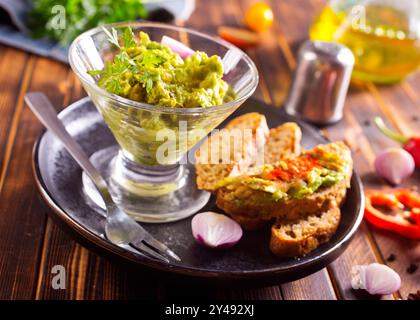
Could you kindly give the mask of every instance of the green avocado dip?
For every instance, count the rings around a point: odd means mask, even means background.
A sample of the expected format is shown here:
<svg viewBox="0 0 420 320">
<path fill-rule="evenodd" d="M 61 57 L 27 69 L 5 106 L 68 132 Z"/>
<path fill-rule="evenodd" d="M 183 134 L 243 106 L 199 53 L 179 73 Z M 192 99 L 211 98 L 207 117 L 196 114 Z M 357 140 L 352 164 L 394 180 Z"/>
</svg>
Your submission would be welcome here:
<svg viewBox="0 0 420 320">
<path fill-rule="evenodd" d="M 130 28 L 126 28 L 120 37 L 114 29 L 110 32 L 104 29 L 116 51 L 111 60 L 107 62 L 102 70 L 89 71 L 89 74 L 94 77 L 99 87 L 109 92 L 131 100 L 165 108 L 144 109 L 119 103 L 95 94 L 91 96 L 122 149 L 125 156 L 131 160 L 143 165 L 168 165 L 176 163 L 182 156 L 188 150 L 216 126 L 227 116 L 224 111 L 212 111 L 208 113 L 183 113 L 168 111 L 167 108 L 205 108 L 222 104 L 235 99 L 235 94 L 231 87 L 222 79 L 224 71 L 221 59 L 218 55 L 208 56 L 203 52 L 195 52 L 184 60 L 167 46 L 151 40 L 147 34 L 141 31 L 137 38 Z M 170 143 L 175 148 L 170 148 L 163 159 L 157 154 L 163 143 Z M 174 133 L 163 140 L 157 136 L 167 129 Z M 185 131 L 180 129 L 181 122 L 186 123 L 187 127 Z M 186 144 L 181 144 L 181 135 L 184 140 L 188 136 Z"/>
<path fill-rule="evenodd" d="M 114 38 L 113 44 L 118 45 L 119 51 L 112 61 L 107 63 L 104 70 L 88 72 L 92 75 L 100 75 L 98 85 L 109 92 L 136 101 L 156 106 L 176 108 L 186 108 L 207 107 L 219 105 L 234 99 L 234 95 L 228 84 L 223 79 L 223 65 L 220 57 L 216 55 L 208 57 L 206 53 L 198 51 L 188 57 L 184 60 L 167 46 L 155 41 L 151 41 L 146 33 L 140 32 L 138 41 L 129 27 L 124 32 L 121 42 Z"/>
</svg>

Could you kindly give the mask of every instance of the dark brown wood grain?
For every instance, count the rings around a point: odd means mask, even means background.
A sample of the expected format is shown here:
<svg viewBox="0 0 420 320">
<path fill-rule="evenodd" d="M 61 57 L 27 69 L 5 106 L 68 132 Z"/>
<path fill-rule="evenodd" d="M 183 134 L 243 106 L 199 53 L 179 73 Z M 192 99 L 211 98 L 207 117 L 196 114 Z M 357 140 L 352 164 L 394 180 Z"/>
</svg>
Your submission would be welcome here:
<svg viewBox="0 0 420 320">
<path fill-rule="evenodd" d="M 38 198 L 30 167 L 32 146 L 41 129 L 41 125 L 24 105 L 23 96 L 25 92 L 38 90 L 46 93 L 58 110 L 85 95 L 81 85 L 66 65 L 0 45 L 0 298 L 47 299 L 158 299 L 169 298 L 242 299 L 246 300 L 267 299 L 273 300 L 288 299 L 362 299 L 373 298 L 351 288 L 351 270 L 355 265 L 375 262 L 386 263 L 401 275 L 402 283 L 400 292 L 382 299 L 406 298 L 409 293 L 420 289 L 420 270 L 411 274 L 406 271 L 411 264 L 420 265 L 420 244 L 376 229 L 364 222 L 346 252 L 327 268 L 300 280 L 281 285 L 254 289 L 233 288 L 221 289 L 192 287 L 185 291 L 184 284 L 151 277 L 146 271 L 132 268 L 96 255 L 73 240 L 46 216 L 46 210 Z M 347 99 L 344 120 L 321 131 L 332 140 L 342 139 L 352 148 L 355 166 L 366 188 L 387 188 L 386 184 L 375 176 L 373 170 L 374 155 L 384 148 L 399 145 L 380 134 L 371 121 L 373 117 L 379 115 L 394 129 L 403 134 L 420 134 L 420 73 L 415 73 L 399 85 L 380 87 L 370 84 L 351 89 Z M 298 47 L 308 36 L 308 29 L 313 19 L 327 0 L 270 0 L 275 16 L 275 22 L 272 28 L 261 36 L 261 46 L 246 51 L 255 62 L 260 73 L 260 83 L 254 97 L 279 107 L 285 102 L 293 71 L 296 65 L 295 56 Z M 253 0 L 198 0 L 193 16 L 184 24 L 189 27 L 213 34 L 217 34 L 217 27 L 221 25 L 242 26 L 244 13 Z M 52 278 L 51 269 L 56 264 L 65 266 L 67 273 L 66 290 L 54 290 L 51 285 Z M 418 171 L 413 177 L 405 182 L 404 186 L 419 185 L 420 175 Z M 395 261 L 386 261 L 391 253 L 397 257 Z"/>
<path fill-rule="evenodd" d="M 17 103 L 17 99 L 22 82 L 25 77 L 24 73 L 25 67 L 28 61 L 28 54 L 8 48 L 4 46 L 0 46 L 0 55 L 2 58 L 0 61 L 0 74 L 4 75 L 8 74 L 7 81 L 0 82 L 0 155 L 4 155 L 0 159 L 0 168 L 4 160 L 4 156 L 8 145 L 7 141 L 11 127 L 12 120 L 14 115 L 14 107 Z M 16 70 L 13 73 L 9 70 Z M 29 70 L 26 73 L 26 79 L 28 74 Z"/>
<path fill-rule="evenodd" d="M 279 39 L 284 39 L 284 36 L 280 30 L 276 30 L 274 27 L 261 35 L 260 40 L 261 42 L 259 46 L 253 49 L 248 52 L 259 68 L 260 76 L 261 74 L 260 87 L 264 94 L 264 100 L 269 100 L 271 104 L 278 106 L 282 105 L 286 99 L 291 80 L 291 69 L 283 50 L 278 44 Z M 237 10 L 237 20 L 239 25 L 243 24 L 243 18 L 248 7 L 255 1 L 249 0 L 238 1 L 238 6 L 241 11 Z M 271 1 L 271 5 L 274 7 L 274 1 Z M 275 21 L 275 26 L 280 24 Z M 274 73 L 273 70 L 279 70 Z"/>
<path fill-rule="evenodd" d="M 285 284 L 281 285 L 281 290 L 284 300 L 303 300 L 307 299 L 312 300 L 334 300 L 338 298 L 335 292 L 332 280 L 331 280 L 329 275 L 327 269 L 323 269 L 313 274 L 300 280 Z"/>
<path fill-rule="evenodd" d="M 53 84 L 58 82 L 68 74 L 68 69 L 61 64 L 55 63 L 48 60 L 31 57 L 24 69 L 24 77 L 14 105 L 14 114 L 10 127 L 7 148 L 11 151 L 5 153 L 3 159 L 4 177 L 2 186 L 0 190 L 0 215 L 1 253 L 0 294 L 4 298 L 19 298 L 26 299 L 33 298 L 33 293 L 37 282 L 39 261 L 42 254 L 43 242 L 45 232 L 45 211 L 38 199 L 38 195 L 34 187 L 31 166 L 31 151 L 36 137 L 40 131 L 41 127 L 32 114 L 24 105 L 23 96 L 26 91 L 35 90 L 47 92 L 51 99 L 56 102 L 60 100 L 61 94 Z M 55 82 L 52 83 L 49 76 L 53 72 Z M 19 56 L 19 51 L 14 54 Z"/>
</svg>

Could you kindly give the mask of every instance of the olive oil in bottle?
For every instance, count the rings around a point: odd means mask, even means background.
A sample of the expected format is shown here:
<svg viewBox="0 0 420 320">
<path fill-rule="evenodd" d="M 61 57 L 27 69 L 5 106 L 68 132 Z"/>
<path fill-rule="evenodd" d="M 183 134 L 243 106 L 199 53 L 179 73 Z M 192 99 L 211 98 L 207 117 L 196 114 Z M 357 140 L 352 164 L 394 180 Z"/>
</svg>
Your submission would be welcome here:
<svg viewBox="0 0 420 320">
<path fill-rule="evenodd" d="M 420 64 L 420 43 L 418 36 L 420 25 L 420 20 L 416 12 L 401 9 L 388 4 L 381 4 L 381 1 L 364 1 L 362 5 L 348 7 L 344 9 L 330 5 L 326 6 L 314 22 L 310 30 L 310 36 L 311 40 L 334 41 L 343 44 L 351 49 L 355 57 L 355 65 L 353 73 L 353 78 L 365 81 L 380 83 L 391 83 L 398 82 L 417 69 Z M 414 4 L 418 0 L 411 0 Z"/>
</svg>

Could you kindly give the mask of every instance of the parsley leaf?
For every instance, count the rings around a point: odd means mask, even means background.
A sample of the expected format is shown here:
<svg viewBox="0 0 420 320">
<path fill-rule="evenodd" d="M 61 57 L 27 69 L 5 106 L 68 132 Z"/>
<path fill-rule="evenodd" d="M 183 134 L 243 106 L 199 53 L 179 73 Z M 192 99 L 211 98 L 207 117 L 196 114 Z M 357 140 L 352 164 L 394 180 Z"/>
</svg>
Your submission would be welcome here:
<svg viewBox="0 0 420 320">
<path fill-rule="evenodd" d="M 123 42 L 123 46 L 126 48 L 134 47 L 136 44 L 133 31 L 132 30 L 130 26 L 126 28 L 125 29 L 122 38 Z"/>
<path fill-rule="evenodd" d="M 118 79 L 114 79 L 112 78 L 108 80 L 105 86 L 105 91 L 106 89 L 109 93 L 110 92 L 117 94 L 120 94 L 122 90 L 121 85 Z"/>
<path fill-rule="evenodd" d="M 152 51 L 145 51 L 141 56 L 141 62 L 140 60 L 141 65 L 146 66 L 158 66 L 163 63 L 167 60 L 166 58 Z"/>
<path fill-rule="evenodd" d="M 28 13 L 27 21 L 28 29 L 31 30 L 31 35 L 36 38 L 47 37 L 57 41 L 63 45 L 67 45 L 81 33 L 91 28 L 101 25 L 109 23 L 125 21 L 132 21 L 148 16 L 142 0 L 126 0 L 122 1 L 110 0 L 35 0 L 31 2 L 32 6 L 32 10 Z M 58 5 L 65 9 L 57 12 L 52 12 L 52 9 Z M 65 28 L 56 28 L 57 22 L 65 22 Z M 57 14 L 63 11 L 65 16 L 61 18 Z"/>
<path fill-rule="evenodd" d="M 99 76 L 104 74 L 106 72 L 103 70 L 90 70 L 92 71 L 88 71 L 87 73 L 92 76 Z"/>
<path fill-rule="evenodd" d="M 103 70 L 95 70 L 87 72 L 93 76 L 99 76 L 98 85 L 109 92 L 123 96 L 127 94 L 127 88 L 129 88 L 135 83 L 139 83 L 149 94 L 157 82 L 162 80 L 156 68 L 168 59 L 158 47 L 144 51 L 140 51 L 137 56 L 135 52 L 133 57 L 127 51 L 128 48 L 139 46 L 136 42 L 135 37 L 131 28 L 127 27 L 121 34 L 119 39 L 117 31 L 113 28 L 110 30 L 103 29 L 108 37 L 108 41 L 118 47 L 117 52 L 112 61 L 108 62 Z M 143 47 L 147 46 L 150 40 L 144 33 L 140 33 L 140 37 Z"/>
<path fill-rule="evenodd" d="M 160 80 L 160 76 L 158 73 L 154 73 L 147 70 L 145 70 L 142 74 L 139 79 L 143 84 L 143 87 L 145 87 L 146 91 L 149 92 L 153 89 L 154 82 Z"/>
<path fill-rule="evenodd" d="M 117 47 L 121 49 L 120 44 L 119 46 L 118 36 L 117 32 L 115 28 L 112 28 L 112 34 L 104 27 L 102 27 L 102 29 L 108 37 L 108 41 L 113 44 Z"/>
</svg>

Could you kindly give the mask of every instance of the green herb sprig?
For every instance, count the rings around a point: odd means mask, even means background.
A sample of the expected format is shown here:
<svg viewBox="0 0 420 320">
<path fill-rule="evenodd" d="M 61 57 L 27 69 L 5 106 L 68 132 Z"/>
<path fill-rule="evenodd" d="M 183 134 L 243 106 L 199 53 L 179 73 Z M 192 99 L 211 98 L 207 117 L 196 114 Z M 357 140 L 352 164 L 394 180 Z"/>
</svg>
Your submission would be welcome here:
<svg viewBox="0 0 420 320">
<path fill-rule="evenodd" d="M 103 24 L 124 21 L 130 21 L 146 17 L 147 13 L 141 0 L 40 0 L 35 0 L 33 4 L 33 10 L 29 13 L 27 23 L 35 38 L 47 37 L 57 41 L 63 45 L 67 45 L 76 37 L 81 33 L 89 29 L 97 26 Z M 64 29 L 54 28 L 52 22 L 55 16 L 52 12 L 52 8 L 58 5 L 63 6 L 65 13 L 65 25 Z"/>
<path fill-rule="evenodd" d="M 113 58 L 112 62 L 108 62 L 103 70 L 94 70 L 87 73 L 93 76 L 99 76 L 98 85 L 109 92 L 119 95 L 127 96 L 129 89 L 133 86 L 133 82 L 138 82 L 148 93 L 153 89 L 154 83 L 160 80 L 160 75 L 153 70 L 167 60 L 167 59 L 156 50 L 144 51 L 140 54 L 136 55 L 135 49 L 137 45 L 134 33 L 130 27 L 126 27 L 120 35 L 114 27 L 110 31 L 103 27 L 103 31 L 108 37 L 108 41 L 118 49 L 117 53 Z M 148 37 L 145 41 L 143 42 L 150 43 Z M 134 57 L 129 55 L 134 53 Z"/>
</svg>

